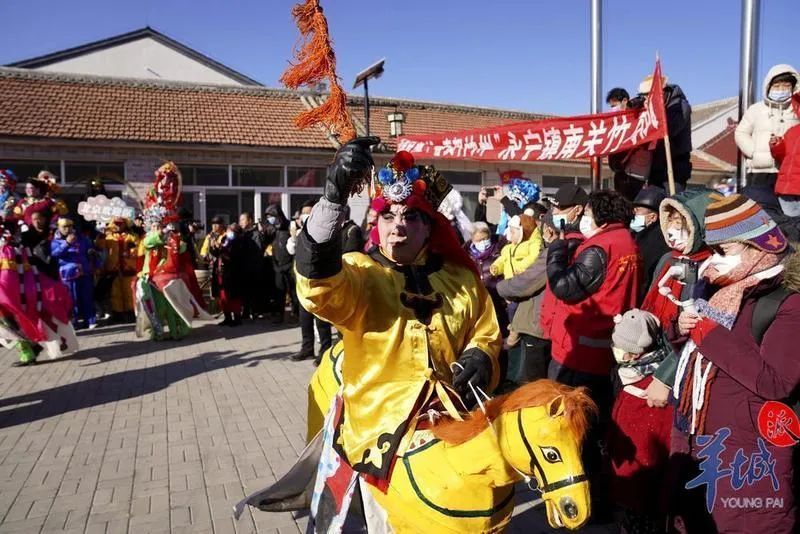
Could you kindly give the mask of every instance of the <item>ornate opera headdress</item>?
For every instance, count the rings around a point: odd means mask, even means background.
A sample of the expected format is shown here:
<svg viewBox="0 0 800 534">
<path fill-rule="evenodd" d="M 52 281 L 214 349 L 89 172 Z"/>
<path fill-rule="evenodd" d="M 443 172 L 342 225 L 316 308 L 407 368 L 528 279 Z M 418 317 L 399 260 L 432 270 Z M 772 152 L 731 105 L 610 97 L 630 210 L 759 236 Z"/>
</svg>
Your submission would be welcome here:
<svg viewBox="0 0 800 534">
<path fill-rule="evenodd" d="M 425 200 L 433 210 L 437 209 L 452 188 L 445 178 L 432 166 L 428 165 L 417 166 L 413 157 L 408 151 L 399 151 L 392 159 L 378 174 L 380 185 L 376 191 L 391 203 L 407 203 L 410 198 L 415 197 Z"/>
<path fill-rule="evenodd" d="M 178 220 L 178 210 L 182 200 L 181 196 L 182 180 L 181 174 L 177 166 L 169 160 L 155 171 L 155 182 L 148 192 L 145 201 L 145 207 L 142 213 L 144 222 L 148 227 L 154 223 L 160 223 L 167 224 Z"/>
</svg>

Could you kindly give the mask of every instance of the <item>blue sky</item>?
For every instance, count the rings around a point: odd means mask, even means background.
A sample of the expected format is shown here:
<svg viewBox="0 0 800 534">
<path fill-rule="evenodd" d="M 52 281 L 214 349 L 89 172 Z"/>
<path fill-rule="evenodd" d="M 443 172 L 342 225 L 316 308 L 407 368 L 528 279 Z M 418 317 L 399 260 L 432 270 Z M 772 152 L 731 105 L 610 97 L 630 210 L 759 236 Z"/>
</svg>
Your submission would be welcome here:
<svg viewBox="0 0 800 534">
<path fill-rule="evenodd" d="M 338 56 L 340 74 L 348 90 L 356 73 L 379 58 L 387 57 L 385 76 L 371 84 L 371 94 L 388 96 L 563 114 L 587 113 L 589 104 L 589 0 L 323 0 Z M 290 14 L 292 0 L 3 0 L 0 4 L 0 15 L 4 28 L 0 64 L 48 53 L 148 25 L 269 86 L 276 86 L 298 36 Z M 694 104 L 738 94 L 740 2 L 736 0 L 671 0 L 667 2 L 632 2 L 628 0 L 604 0 L 603 91 L 617 85 L 635 90 L 640 79 L 651 71 L 656 50 L 661 54 L 663 69 L 672 82 L 680 84 Z M 800 68 L 796 35 L 798 0 L 762 0 L 759 82 L 770 65 L 785 61 Z"/>
</svg>

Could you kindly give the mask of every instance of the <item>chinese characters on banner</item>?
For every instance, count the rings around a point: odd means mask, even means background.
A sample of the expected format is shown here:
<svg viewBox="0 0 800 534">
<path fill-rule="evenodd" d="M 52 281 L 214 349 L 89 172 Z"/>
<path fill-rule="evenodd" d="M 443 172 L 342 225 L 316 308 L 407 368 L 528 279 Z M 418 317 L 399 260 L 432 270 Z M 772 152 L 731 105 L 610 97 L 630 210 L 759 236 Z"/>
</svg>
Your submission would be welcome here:
<svg viewBox="0 0 800 534">
<path fill-rule="evenodd" d="M 107 224 L 116 217 L 122 217 L 131 220 L 135 217 L 136 211 L 133 207 L 128 206 L 121 198 L 115 197 L 110 199 L 103 195 L 90 197 L 85 201 L 80 202 L 78 206 L 78 213 L 88 221 L 96 221 Z"/>
<path fill-rule="evenodd" d="M 458 132 L 404 136 L 399 139 L 398 151 L 405 150 L 420 158 L 488 160 L 495 161 L 538 161 L 576 159 L 598 157 L 626 150 L 661 139 L 666 135 L 666 123 L 662 91 L 652 91 L 643 108 L 592 115 L 547 119 Z M 653 75 L 653 87 L 661 87 L 661 69 L 658 61 Z"/>
</svg>

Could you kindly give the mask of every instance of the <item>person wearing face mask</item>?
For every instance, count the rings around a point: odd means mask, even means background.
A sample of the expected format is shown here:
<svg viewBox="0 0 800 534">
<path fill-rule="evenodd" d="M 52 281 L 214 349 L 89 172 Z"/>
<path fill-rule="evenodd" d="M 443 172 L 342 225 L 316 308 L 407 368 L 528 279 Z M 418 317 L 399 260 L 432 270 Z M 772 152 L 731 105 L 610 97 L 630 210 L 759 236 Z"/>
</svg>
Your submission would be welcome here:
<svg viewBox="0 0 800 534">
<path fill-rule="evenodd" d="M 670 250 L 659 261 L 654 271 L 654 276 L 640 308 L 656 316 L 675 350 L 667 356 L 654 375 L 654 379 L 647 387 L 648 405 L 659 408 L 667 405 L 678 362 L 678 352 L 684 339 L 677 333 L 677 319 L 681 308 L 665 296 L 666 292 L 681 301 L 707 296 L 707 288 L 698 277 L 699 266 L 710 256 L 710 250 L 704 242 L 705 233 L 704 216 L 707 205 L 721 197 L 710 191 L 687 191 L 665 199 L 660 203 L 659 213 L 660 230 Z M 670 269 L 679 269 L 675 277 L 669 275 Z"/>
<path fill-rule="evenodd" d="M 220 304 L 224 314 L 224 320 L 218 325 L 235 327 L 242 324 L 242 295 L 246 290 L 245 285 L 247 279 L 245 275 L 244 263 L 246 259 L 246 244 L 242 235 L 242 230 L 237 223 L 229 225 L 226 232 L 214 246 L 215 265 L 213 270 L 214 276 L 212 283 L 215 293 L 219 295 Z"/>
<path fill-rule="evenodd" d="M 468 253 L 477 266 L 481 281 L 488 291 L 492 299 L 500 327 L 504 337 L 508 336 L 508 329 L 509 321 L 506 303 L 497 293 L 498 276 L 491 274 L 491 265 L 500 257 L 501 251 L 506 243 L 505 237 L 493 234 L 488 224 L 484 222 L 479 221 L 472 224 L 472 233 L 470 241 L 465 245 Z"/>
<path fill-rule="evenodd" d="M 667 245 L 659 224 L 659 206 L 666 196 L 665 192 L 660 188 L 649 186 L 640 191 L 633 203 L 634 217 L 630 225 L 643 262 L 643 267 L 640 299 L 644 297 L 645 293 L 650 286 L 657 265 L 661 259 L 670 249 Z"/>
<path fill-rule="evenodd" d="M 647 176 L 637 171 L 636 166 L 637 162 L 641 161 L 641 156 L 649 154 L 645 147 L 635 148 L 608 155 L 608 166 L 614 173 L 614 190 L 618 191 L 627 199 L 633 201 L 644 185 Z M 618 87 L 610 90 L 606 97 L 606 102 L 611 111 L 622 111 L 628 109 L 630 98 L 628 91 L 623 88 Z"/>
<path fill-rule="evenodd" d="M 683 507 L 672 512 L 682 515 L 690 532 L 764 532 L 784 534 L 798 532 L 794 487 L 797 442 L 796 417 L 790 406 L 796 402 L 800 376 L 797 354 L 797 333 L 800 322 L 799 266 L 797 256 L 785 260 L 787 241 L 775 222 L 753 201 L 744 196 L 736 194 L 709 204 L 705 212 L 706 241 L 714 252 L 701 268 L 700 275 L 718 290 L 708 299 L 697 299 L 692 310 L 686 309 L 679 315 L 678 328 L 689 340 L 683 348 L 673 391 L 677 401 L 671 442 L 673 503 Z M 696 475 L 705 458 L 712 458 L 715 466 L 742 466 L 741 457 L 751 458 L 749 473 L 753 473 L 755 455 L 762 459 L 763 470 L 744 484 L 733 484 L 725 478 L 706 482 Z M 746 503 L 768 497 L 780 503 L 777 507 L 727 507 L 730 498 Z M 783 409 L 787 430 L 780 431 L 781 421 L 762 409 L 767 401 L 781 401 L 789 406 L 772 410 L 777 417 Z M 709 438 L 714 437 L 718 446 L 714 452 L 702 451 Z M 734 479 L 745 474 L 734 471 Z"/>
<path fill-rule="evenodd" d="M 760 188 L 771 192 L 775 187 L 778 171 L 769 146 L 785 135 L 788 129 L 800 123 L 791 106 L 791 95 L 797 91 L 800 78 L 797 71 L 791 66 L 786 64 L 778 64 L 769 69 L 762 87 L 764 99 L 749 106 L 736 128 L 735 135 L 736 145 L 747 160 L 748 188 Z"/>
<path fill-rule="evenodd" d="M 590 428 L 584 448 L 584 463 L 593 491 L 593 498 L 599 505 L 607 496 L 606 481 L 601 474 L 601 452 L 611 409 L 613 397 L 610 373 L 614 363 L 611 347 L 611 335 L 614 327 L 613 316 L 635 307 L 638 299 L 641 270 L 641 258 L 629 229 L 632 213 L 631 204 L 620 193 L 613 191 L 597 191 L 590 194 L 578 227 L 586 239 L 571 253 L 568 239 L 557 239 L 548 247 L 547 272 L 549 287 L 559 302 L 551 328 L 552 356 L 548 371 L 548 378 L 573 387 L 586 386 L 599 409 L 599 417 Z M 606 506 L 593 506 L 593 510 L 607 510 Z"/>
<path fill-rule="evenodd" d="M 370 179 L 374 163 L 369 149 L 380 141 L 375 137 L 354 139 L 340 148 L 328 171 L 325 192 L 299 235 L 296 256 L 297 290 L 303 307 L 334 324 L 343 335 L 344 359 L 342 366 L 342 418 L 336 421 L 337 437 L 332 450 L 361 476 L 362 482 L 382 487 L 389 477 L 398 453 L 404 453 L 408 446 L 407 433 L 423 423 L 421 415 L 433 409 L 450 413 L 476 403 L 477 388 L 490 394 L 500 380 L 499 354 L 503 340 L 489 293 L 482 285 L 476 266 L 460 243 L 451 224 L 437 209 L 451 187 L 434 166 L 417 166 L 411 153 L 400 151 L 378 172 L 380 201 L 372 204 L 377 208 L 379 245 L 370 255 L 359 253 L 341 254 L 340 228 L 343 221 L 343 208 L 353 191 Z"/>
<path fill-rule="evenodd" d="M 299 308 L 295 290 L 295 280 L 293 271 L 294 255 L 289 250 L 288 245 L 290 238 L 290 222 L 282 210 L 281 205 L 277 204 L 271 204 L 266 208 L 265 215 L 269 223 L 274 229 L 272 240 L 267 251 L 272 263 L 274 274 L 274 289 L 272 315 L 272 323 L 277 325 L 285 322 L 287 295 L 292 306 L 288 320 L 289 324 L 296 324 L 298 320 Z"/>
<path fill-rule="evenodd" d="M 578 227 L 588 195 L 582 187 L 572 184 L 568 184 L 559 188 L 553 199 L 553 205 L 543 219 L 542 232 L 543 239 L 548 245 L 560 238 L 566 240 L 568 245 L 569 262 L 574 256 L 574 252 L 585 238 Z M 543 339 L 551 339 L 551 330 L 557 309 L 561 304 L 550 289 L 548 281 L 541 299 L 540 312 L 540 325 Z"/>
</svg>

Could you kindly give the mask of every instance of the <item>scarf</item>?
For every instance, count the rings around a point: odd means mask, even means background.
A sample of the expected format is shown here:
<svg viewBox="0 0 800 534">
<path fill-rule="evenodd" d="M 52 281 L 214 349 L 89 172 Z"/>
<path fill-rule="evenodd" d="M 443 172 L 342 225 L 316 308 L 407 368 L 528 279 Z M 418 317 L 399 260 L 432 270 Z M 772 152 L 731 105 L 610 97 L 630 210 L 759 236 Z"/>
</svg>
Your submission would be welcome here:
<svg viewBox="0 0 800 534">
<path fill-rule="evenodd" d="M 682 350 L 673 390 L 678 401 L 678 408 L 676 412 L 676 425 L 680 429 L 695 435 L 704 434 L 711 387 L 717 375 L 717 369 L 711 361 L 705 361 L 698 348 L 704 337 L 718 325 L 731 331 L 740 310 L 745 291 L 759 284 L 763 280 L 777 276 L 782 270 L 779 255 L 764 252 L 748 261 L 744 261 L 726 274 L 721 274 L 714 265 L 710 265 L 705 271 L 704 277 L 712 284 L 722 287 L 707 301 L 699 298 L 695 303 L 699 315 L 703 318 L 691 333 L 691 337 Z"/>
</svg>

